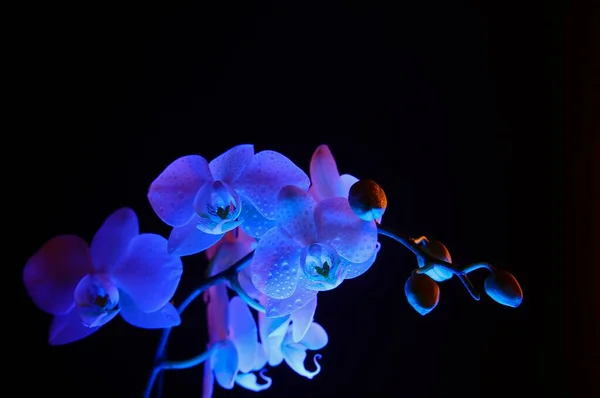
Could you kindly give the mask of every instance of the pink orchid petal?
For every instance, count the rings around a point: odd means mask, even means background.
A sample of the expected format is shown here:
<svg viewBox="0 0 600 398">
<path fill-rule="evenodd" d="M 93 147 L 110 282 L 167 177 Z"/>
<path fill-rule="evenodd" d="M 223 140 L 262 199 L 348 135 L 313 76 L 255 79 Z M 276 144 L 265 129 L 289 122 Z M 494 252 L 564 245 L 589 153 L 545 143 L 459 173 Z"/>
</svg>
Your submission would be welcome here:
<svg viewBox="0 0 600 398">
<path fill-rule="evenodd" d="M 283 299 L 277 299 L 270 297 L 267 298 L 266 305 L 266 317 L 279 317 L 287 315 L 299 310 L 306 305 L 308 305 L 317 295 L 318 291 L 309 288 L 307 279 L 303 277 L 300 277 L 296 288 L 294 292 L 290 297 Z"/>
<path fill-rule="evenodd" d="M 276 218 L 277 196 L 281 188 L 287 185 L 295 185 L 302 189 L 307 190 L 310 183 L 308 176 L 289 159 L 280 153 L 272 151 L 261 151 L 255 155 L 252 161 L 246 168 L 238 180 L 233 187 L 237 190 L 251 202 L 262 216 L 272 220 Z"/>
<path fill-rule="evenodd" d="M 262 293 L 270 297 L 281 299 L 291 296 L 294 292 L 300 271 L 300 256 L 302 247 L 286 231 L 279 227 L 275 227 L 265 234 L 259 241 L 251 264 L 252 281 L 255 287 Z"/>
<path fill-rule="evenodd" d="M 251 161 L 254 155 L 254 149 L 253 145 L 244 144 L 236 146 L 230 149 L 211 161 L 209 165 L 213 178 L 230 184 L 237 180 L 245 168 Z"/>
<path fill-rule="evenodd" d="M 223 236 L 223 234 L 208 234 L 199 230 L 197 227 L 197 221 L 193 219 L 183 226 L 173 228 L 168 239 L 168 252 L 174 255 L 181 256 L 186 256 L 195 254 L 203 251 L 209 248 L 218 242 Z"/>
<path fill-rule="evenodd" d="M 308 246 L 316 241 L 316 227 L 314 219 L 314 210 L 316 206 L 316 202 L 307 191 L 301 189 L 295 186 L 290 185 L 282 188 L 279 193 L 278 197 L 277 218 L 278 225 L 305 246 Z"/>
<path fill-rule="evenodd" d="M 380 249 L 381 244 L 377 241 L 375 250 L 371 256 L 368 260 L 362 263 L 355 263 L 347 262 L 345 266 L 346 266 L 348 270 L 345 279 L 350 279 L 355 278 L 363 274 L 368 271 L 375 261 L 378 253 Z"/>
<path fill-rule="evenodd" d="M 88 336 L 97 331 L 100 327 L 95 327 L 89 328 L 83 325 L 75 309 L 74 309 L 67 313 L 67 314 L 55 316 L 51 324 L 49 334 L 49 345 L 61 345 L 66 344 L 80 340 Z"/>
<path fill-rule="evenodd" d="M 153 209 L 160 218 L 167 224 L 174 227 L 181 226 L 187 223 L 193 215 L 193 202 L 197 193 L 202 186 L 207 183 L 212 183 L 213 179 L 208 163 L 203 157 L 196 155 L 188 155 L 180 158 L 171 163 L 152 183 L 149 189 L 148 198 Z"/>
<path fill-rule="evenodd" d="M 320 145 L 315 151 L 312 156 L 310 164 L 310 177 L 312 184 L 311 188 L 316 200 L 320 201 L 324 199 L 338 196 L 336 190 L 336 189 L 340 175 L 334 158 L 328 146 L 326 145 Z"/>
<path fill-rule="evenodd" d="M 256 242 L 253 238 L 247 237 L 247 235 L 239 240 L 227 240 L 229 235 L 235 233 L 232 231 L 225 235 L 225 238 L 220 242 L 215 254 L 211 257 L 213 265 L 212 266 L 211 276 L 221 272 L 229 268 L 251 252 L 256 244 Z"/>
<path fill-rule="evenodd" d="M 354 263 L 361 263 L 367 261 L 371 256 L 376 247 L 377 239 L 377 228 L 374 221 L 366 222 L 356 216 L 350 207 L 348 200 L 343 198 L 338 197 L 323 200 L 319 202 L 315 210 L 315 217 L 317 228 L 317 233 L 319 242 L 331 245 L 338 253 L 342 257 Z"/>
<path fill-rule="evenodd" d="M 74 306 L 73 294 L 77 285 L 82 278 L 93 270 L 91 260 L 89 247 L 85 241 L 79 237 L 72 235 L 63 235 L 51 239 L 47 242 L 27 261 L 23 273 L 23 282 L 28 293 L 35 304 L 42 310 L 55 315 L 67 314 Z"/>
<path fill-rule="evenodd" d="M 210 286 L 206 293 L 207 303 L 207 311 L 206 309 L 208 328 L 209 340 L 212 344 L 226 339 L 228 334 L 228 317 L 229 301 L 227 292 L 227 288 L 222 284 Z"/>
<path fill-rule="evenodd" d="M 115 267 L 126 253 L 130 243 L 135 237 L 139 235 L 139 227 L 137 215 L 131 208 L 121 208 L 110 215 L 104 222 L 93 238 L 91 245 L 91 256 L 95 269 L 100 272 L 107 272 Z"/>
<path fill-rule="evenodd" d="M 141 234 L 132 241 L 127 254 L 119 268 L 112 273 L 112 277 L 117 286 L 128 294 L 139 309 L 145 312 L 151 312 L 159 310 L 172 298 L 179 283 L 183 269 L 181 259 L 177 256 L 172 255 L 167 252 L 167 240 L 160 235 L 152 234 Z"/>
</svg>

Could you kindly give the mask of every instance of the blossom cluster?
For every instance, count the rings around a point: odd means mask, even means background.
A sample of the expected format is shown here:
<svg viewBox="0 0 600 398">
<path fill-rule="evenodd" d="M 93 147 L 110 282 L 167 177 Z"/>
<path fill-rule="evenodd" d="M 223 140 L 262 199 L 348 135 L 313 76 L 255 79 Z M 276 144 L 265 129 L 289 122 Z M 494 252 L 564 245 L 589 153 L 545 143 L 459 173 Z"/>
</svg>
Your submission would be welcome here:
<svg viewBox="0 0 600 398">
<path fill-rule="evenodd" d="M 456 276 L 470 289 L 466 272 L 486 266 L 493 274 L 486 282 L 486 292 L 499 303 L 515 307 L 521 303 L 522 293 L 513 276 L 482 263 L 457 271 L 444 244 L 424 238 L 406 240 L 379 229 L 388 202 L 381 188 L 370 180 L 360 180 L 348 174 L 341 174 L 327 145 L 320 145 L 313 154 L 308 175 L 282 154 L 268 150 L 255 153 L 253 145 L 238 145 L 210 161 L 199 155 L 182 156 L 169 164 L 150 185 L 147 196 L 156 215 L 172 228 L 168 238 L 149 233 L 140 233 L 136 213 L 130 208 L 121 208 L 108 217 L 89 244 L 75 235 L 62 235 L 49 240 L 25 264 L 23 280 L 30 297 L 38 307 L 54 316 L 50 327 L 49 342 L 54 345 L 70 343 L 92 334 L 119 314 L 131 325 L 142 328 L 167 330 L 181 323 L 180 314 L 184 308 L 177 309 L 170 303 L 182 276 L 182 258 L 203 252 L 208 261 L 208 281 L 199 288 L 205 301 L 209 341 L 207 345 L 203 395 L 211 397 L 215 381 L 223 388 L 230 389 L 237 385 L 255 391 L 267 389 L 273 381 L 265 374 L 266 365 L 277 366 L 283 362 L 300 375 L 311 378 L 320 372 L 319 354 L 314 355 L 315 370 L 310 371 L 304 366 L 308 351 L 320 350 L 328 344 L 328 334 L 315 319 L 318 293 L 334 289 L 346 279 L 359 277 L 374 264 L 381 246 L 377 236 L 388 234 L 417 254 L 418 266 L 406 283 L 405 290 L 408 302 L 421 314 L 426 314 L 437 305 L 439 289 L 437 284 Z M 157 359 L 165 359 L 160 347 Z"/>
</svg>

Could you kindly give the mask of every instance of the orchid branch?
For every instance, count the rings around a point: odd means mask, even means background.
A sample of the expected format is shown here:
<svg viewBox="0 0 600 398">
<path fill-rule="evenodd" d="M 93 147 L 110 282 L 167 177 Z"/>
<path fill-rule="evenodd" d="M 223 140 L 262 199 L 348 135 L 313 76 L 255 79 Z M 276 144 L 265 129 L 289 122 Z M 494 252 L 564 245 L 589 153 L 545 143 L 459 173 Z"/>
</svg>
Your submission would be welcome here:
<svg viewBox="0 0 600 398">
<path fill-rule="evenodd" d="M 435 267 L 441 268 L 450 272 L 458 277 L 472 297 L 479 302 L 481 296 L 476 290 L 467 275 L 468 273 L 481 268 L 485 268 L 492 274 L 496 274 L 496 268 L 487 263 L 475 263 L 462 267 L 457 266 L 442 260 L 436 259 L 424 250 L 420 244 L 423 241 L 428 242 L 427 238 L 423 236 L 419 238 L 414 239 L 382 226 L 378 223 L 378 234 L 391 238 L 400 243 L 412 252 L 426 264 L 424 267 L 416 270 L 416 274 L 423 274 L 431 270 Z"/>
<path fill-rule="evenodd" d="M 199 296 L 210 287 L 227 281 L 237 281 L 237 276 L 239 272 L 243 270 L 249 264 L 255 251 L 252 251 L 245 256 L 232 266 L 221 272 L 208 278 L 198 287 L 178 306 L 177 311 L 181 315 L 186 308 Z M 157 377 L 164 368 L 162 366 L 164 363 L 165 350 L 172 328 L 165 328 L 160 339 L 155 357 L 155 364 L 147 384 L 147 388 L 144 397 L 149 397 Z M 250 300 L 253 306 L 258 305 L 248 296 L 242 297 L 245 301 Z M 159 397 L 161 394 L 160 387 L 159 389 Z M 235 282 L 231 284 L 234 286 Z"/>
</svg>

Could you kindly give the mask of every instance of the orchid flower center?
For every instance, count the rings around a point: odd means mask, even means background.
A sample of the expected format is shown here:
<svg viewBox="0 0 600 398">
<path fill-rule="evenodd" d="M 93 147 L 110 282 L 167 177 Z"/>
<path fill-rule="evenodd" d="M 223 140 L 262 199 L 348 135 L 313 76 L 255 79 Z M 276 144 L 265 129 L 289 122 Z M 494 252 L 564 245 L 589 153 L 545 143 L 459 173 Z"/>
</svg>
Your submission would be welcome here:
<svg viewBox="0 0 600 398">
<path fill-rule="evenodd" d="M 314 290 L 330 290 L 338 286 L 343 280 L 347 272 L 346 268 L 342 266 L 342 260 L 334 249 L 327 245 L 317 243 L 311 245 L 304 249 L 302 257 L 302 267 L 305 275 L 310 282 L 309 287 Z"/>
<path fill-rule="evenodd" d="M 77 311 L 83 324 L 88 327 L 94 327 L 101 326 L 113 317 L 118 310 L 119 296 L 119 292 L 117 288 L 107 276 L 100 274 L 88 274 L 80 281 L 75 290 L 74 297 Z"/>
<path fill-rule="evenodd" d="M 220 234 L 228 232 L 241 224 L 241 220 L 238 220 L 241 210 L 241 201 L 236 191 L 230 188 L 221 181 L 214 181 L 197 199 L 195 207 L 198 218 L 197 228 L 203 232 L 210 234 Z"/>
</svg>

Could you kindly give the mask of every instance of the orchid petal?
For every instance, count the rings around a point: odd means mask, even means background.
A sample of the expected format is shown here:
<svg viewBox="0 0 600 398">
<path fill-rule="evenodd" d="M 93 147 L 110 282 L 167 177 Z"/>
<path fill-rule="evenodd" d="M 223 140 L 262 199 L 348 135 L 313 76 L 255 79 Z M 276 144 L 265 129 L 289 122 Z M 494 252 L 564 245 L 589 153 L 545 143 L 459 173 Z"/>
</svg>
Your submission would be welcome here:
<svg viewBox="0 0 600 398">
<path fill-rule="evenodd" d="M 257 342 L 257 327 L 253 316 L 248 306 L 239 296 L 234 296 L 229 303 L 229 337 L 233 342 L 238 352 L 239 362 L 239 370 L 244 373 L 252 371 L 258 347 Z"/>
<path fill-rule="evenodd" d="M 241 242 L 237 242 L 223 242 L 219 247 L 212 259 L 213 267 L 211 271 L 211 276 L 227 269 L 238 262 L 253 250 L 253 243 L 240 241 Z"/>
<path fill-rule="evenodd" d="M 259 372 L 260 377 L 267 383 L 261 384 L 257 383 L 257 376 L 253 373 L 238 374 L 236 377 L 236 383 L 241 386 L 249 390 L 256 392 L 262 391 L 268 389 L 272 384 L 272 378 L 265 376 L 266 369 L 264 369 Z"/>
<path fill-rule="evenodd" d="M 315 151 L 312 156 L 310 164 L 310 177 L 312 184 L 311 188 L 316 200 L 320 201 L 324 199 L 337 196 L 336 188 L 340 175 L 334 158 L 328 146 L 326 145 L 320 145 Z"/>
<path fill-rule="evenodd" d="M 238 273 L 238 281 L 241 287 L 245 293 L 255 300 L 258 300 L 261 295 L 261 293 L 257 290 L 252 282 L 251 277 L 251 271 L 249 267 L 245 267 L 242 271 Z"/>
<path fill-rule="evenodd" d="M 344 174 L 340 176 L 336 186 L 336 196 L 343 197 L 347 199 L 349 197 L 349 193 L 350 189 L 355 183 L 359 181 L 359 179 L 349 174 Z"/>
<path fill-rule="evenodd" d="M 208 288 L 206 294 L 208 298 L 207 309 L 206 308 L 208 328 L 209 341 L 213 343 L 226 339 L 228 334 L 228 317 L 229 301 L 226 287 L 223 285 L 215 285 Z"/>
<path fill-rule="evenodd" d="M 210 365 L 210 361 L 206 361 L 203 365 L 203 373 L 202 394 L 202 398 L 212 398 L 214 387 L 214 379 L 213 370 Z M 207 345 L 207 349 L 209 348 Z"/>
<path fill-rule="evenodd" d="M 92 271 L 92 266 L 89 248 L 86 242 L 79 237 L 72 235 L 62 235 L 49 240 L 27 261 L 23 273 L 23 282 L 28 293 L 35 304 L 42 310 L 55 315 L 67 314 L 74 306 L 73 294 L 77 285 L 83 276 Z"/>
<path fill-rule="evenodd" d="M 173 228 L 168 239 L 168 252 L 174 255 L 181 256 L 186 256 L 195 254 L 205 250 L 219 241 L 223 236 L 223 234 L 208 234 L 199 230 L 197 227 L 197 222 L 194 217 L 190 222 L 183 226 Z"/>
<path fill-rule="evenodd" d="M 376 247 L 377 239 L 377 227 L 374 221 L 366 222 L 355 215 L 351 209 L 348 200 L 340 197 L 327 199 L 319 202 L 315 210 L 315 217 L 319 242 L 325 243 L 331 245 L 338 253 L 342 257 L 354 263 L 361 263 L 366 261 L 370 258 Z"/>
<path fill-rule="evenodd" d="M 379 251 L 382 245 L 378 242 L 376 244 L 375 250 L 371 256 L 368 260 L 362 263 L 355 263 L 347 262 L 346 265 L 348 269 L 345 279 L 350 279 L 355 278 L 363 274 L 368 271 L 375 261 L 377 257 Z"/>
<path fill-rule="evenodd" d="M 317 360 L 322 357 L 318 353 L 313 359 L 316 369 L 315 371 L 311 372 L 306 369 L 304 363 L 307 355 L 305 349 L 302 345 L 298 344 L 292 344 L 290 345 L 284 345 L 283 349 L 282 349 L 285 361 L 294 371 L 300 375 L 311 379 L 319 373 L 321 369 L 321 367 Z"/>
<path fill-rule="evenodd" d="M 220 386 L 226 389 L 233 389 L 235 378 L 237 374 L 239 361 L 238 353 L 234 343 L 229 340 L 225 340 L 220 346 L 215 349 L 210 357 L 210 365 L 214 372 L 215 379 Z"/>
<path fill-rule="evenodd" d="M 270 297 L 267 298 L 266 305 L 266 313 L 267 317 L 278 317 L 290 314 L 295 311 L 299 310 L 304 306 L 310 303 L 318 293 L 318 291 L 309 288 L 308 281 L 306 278 L 300 277 L 296 288 L 292 296 L 284 299 L 277 299 Z"/>
<path fill-rule="evenodd" d="M 124 207 L 111 214 L 104 222 L 93 238 L 91 245 L 91 255 L 93 264 L 96 270 L 100 272 L 108 272 L 118 265 L 120 261 L 126 253 L 131 242 L 135 237 L 139 235 L 139 225 L 136 213 L 132 209 Z"/>
<path fill-rule="evenodd" d="M 149 189 L 148 198 L 153 209 L 163 222 L 171 226 L 176 227 L 186 224 L 193 217 L 193 202 L 199 189 L 205 184 L 214 181 L 208 163 L 203 157 L 196 155 L 187 155 L 179 158 L 166 167 L 164 171 L 153 181 Z"/>
<path fill-rule="evenodd" d="M 267 363 L 267 359 L 265 351 L 263 344 L 259 343 L 257 343 L 257 350 L 255 358 L 252 369 L 254 371 L 260 370 L 265 367 Z"/>
<path fill-rule="evenodd" d="M 249 235 L 256 238 L 260 238 L 268 231 L 276 225 L 275 220 L 270 220 L 261 215 L 252 203 L 243 197 L 241 197 L 242 207 L 240 217 L 243 221 L 240 227 Z"/>
<path fill-rule="evenodd" d="M 234 187 L 253 204 L 261 215 L 272 220 L 276 218 L 277 195 L 282 187 L 286 185 L 295 185 L 302 189 L 307 190 L 310 184 L 308 176 L 289 159 L 278 152 L 266 150 L 256 154 L 249 165 L 245 169 L 236 183 Z"/>
<path fill-rule="evenodd" d="M 314 211 L 316 203 L 309 193 L 293 185 L 289 185 L 282 188 L 278 195 L 277 218 L 278 225 L 289 233 L 293 237 L 305 246 L 308 246 L 316 241 L 316 227 L 314 219 Z"/>
<path fill-rule="evenodd" d="M 253 145 L 244 144 L 236 146 L 223 153 L 209 163 L 210 170 L 215 180 L 223 181 L 230 184 L 236 180 L 251 161 L 254 155 L 254 149 Z"/>
<path fill-rule="evenodd" d="M 328 342 L 328 336 L 324 328 L 319 324 L 315 322 L 312 322 L 306 334 L 300 343 L 307 349 L 312 350 L 318 350 L 326 346 Z"/>
<path fill-rule="evenodd" d="M 88 274 L 81 279 L 74 291 L 75 308 L 83 324 L 88 327 L 101 327 L 116 316 L 119 311 L 118 305 L 120 298 L 120 294 L 117 288 L 110 278 L 105 274 Z"/>
<path fill-rule="evenodd" d="M 300 270 L 299 264 L 301 247 L 283 228 L 276 227 L 267 232 L 259 241 L 250 265 L 252 274 L 252 281 L 255 287 L 262 293 L 270 297 L 281 299 L 289 297 L 293 294 L 297 284 Z"/>
<path fill-rule="evenodd" d="M 131 298 L 140 310 L 146 312 L 154 312 L 163 307 L 173 296 L 181 278 L 183 268 L 181 259 L 177 256 L 172 255 L 167 252 L 167 240 L 160 235 L 152 234 L 141 234 L 132 241 L 128 251 L 120 267 L 113 272 L 113 278 L 118 287 L 125 291 Z"/>
<path fill-rule="evenodd" d="M 83 325 L 75 309 L 74 309 L 67 313 L 67 314 L 55 316 L 52 321 L 49 333 L 49 345 L 59 345 L 66 344 L 77 341 L 86 337 L 97 331 L 100 327 L 95 327 L 89 328 Z"/>
<path fill-rule="evenodd" d="M 143 312 L 138 309 L 130 298 L 123 294 L 120 301 L 121 314 L 125 321 L 136 327 L 148 329 L 170 328 L 180 325 L 181 321 L 180 316 L 176 308 L 170 303 L 168 303 L 158 310 L 153 312 Z"/>
<path fill-rule="evenodd" d="M 75 310 L 80 319 L 80 322 L 85 326 L 91 328 L 100 327 L 108 323 L 120 313 L 121 308 L 118 307 L 106 312 L 99 313 L 97 309 L 90 307 L 86 307 L 76 306 Z"/>
<path fill-rule="evenodd" d="M 281 346 L 290 324 L 290 317 L 288 316 L 273 318 L 267 318 L 264 313 L 259 313 L 259 334 L 268 363 L 272 366 L 278 366 L 283 360 L 283 355 L 281 351 Z"/>
<path fill-rule="evenodd" d="M 300 342 L 305 336 L 309 329 L 312 323 L 316 309 L 317 303 L 317 295 L 309 303 L 291 314 L 292 324 L 292 335 L 294 343 Z"/>
</svg>

